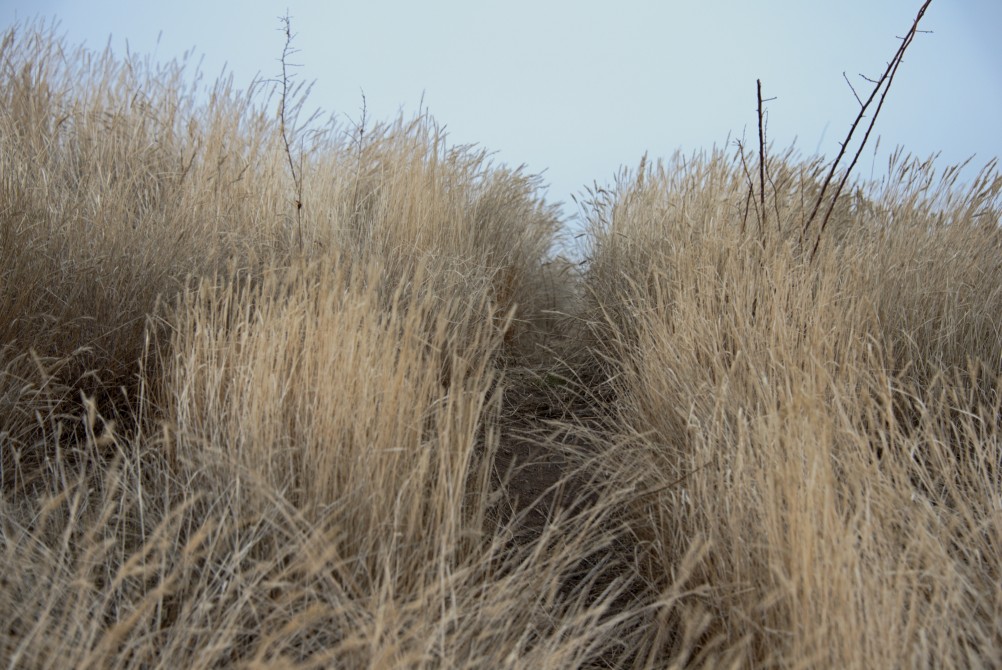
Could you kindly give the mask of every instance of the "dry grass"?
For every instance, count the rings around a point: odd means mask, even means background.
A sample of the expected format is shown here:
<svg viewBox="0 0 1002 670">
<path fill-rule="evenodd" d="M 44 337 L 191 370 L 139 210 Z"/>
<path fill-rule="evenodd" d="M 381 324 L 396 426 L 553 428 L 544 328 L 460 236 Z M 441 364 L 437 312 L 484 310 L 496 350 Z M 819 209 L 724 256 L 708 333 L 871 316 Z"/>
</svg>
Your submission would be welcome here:
<svg viewBox="0 0 1002 670">
<path fill-rule="evenodd" d="M 750 221 L 742 232 L 745 192 L 740 170 L 716 154 L 622 174 L 617 191 L 594 205 L 591 276 L 595 337 L 610 373 L 620 420 L 619 437 L 592 462 L 636 495 L 628 513 L 651 582 L 667 589 L 677 566 L 694 542 L 706 548 L 694 570 L 708 590 L 689 599 L 706 618 L 703 651 L 726 659 L 738 649 L 742 664 L 816 667 L 995 666 L 1002 652 L 999 579 L 1002 559 L 997 547 L 1002 499 L 1000 284 L 999 178 L 988 174 L 958 201 L 929 187 L 931 164 L 893 164 L 887 181 L 847 202 L 813 264 L 800 244 L 801 192 L 814 190 L 816 171 L 790 172 L 789 159 L 771 168 L 780 186 L 772 220 L 782 226 L 759 232 Z M 683 654 L 676 639 L 665 646 Z"/>
<path fill-rule="evenodd" d="M 1002 665 L 1002 468 L 1000 179 L 992 167 L 967 191 L 927 163 L 896 156 L 884 178 L 841 197 L 813 262 L 800 227 L 818 191 L 823 167 L 789 153 L 771 160 L 767 218 L 750 206 L 742 165 L 720 153 L 639 166 L 588 202 L 590 261 L 581 273 L 547 254 L 561 225 L 556 211 L 538 198 L 538 178 L 495 165 L 476 147 L 454 147 L 428 116 L 362 129 L 292 120 L 294 153 L 303 179 L 301 212 L 267 83 L 242 93 L 224 80 L 201 94 L 185 64 L 164 66 L 71 50 L 45 26 L 19 26 L 2 38 L 0 73 L 0 333 L 0 657 L 8 667 L 898 667 L 988 667 Z M 510 509 L 513 488 L 537 493 L 556 478 L 528 467 L 529 485 L 498 473 L 499 455 L 517 438 L 566 470 L 565 488 L 582 498 L 524 533 L 532 509 Z"/>
</svg>

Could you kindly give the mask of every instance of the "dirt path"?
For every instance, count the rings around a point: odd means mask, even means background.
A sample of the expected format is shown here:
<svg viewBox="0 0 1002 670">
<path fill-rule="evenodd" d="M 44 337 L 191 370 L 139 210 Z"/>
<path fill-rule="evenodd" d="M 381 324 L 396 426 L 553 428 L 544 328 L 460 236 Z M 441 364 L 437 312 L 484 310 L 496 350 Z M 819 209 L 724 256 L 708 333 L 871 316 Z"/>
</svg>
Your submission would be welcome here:
<svg viewBox="0 0 1002 670">
<path fill-rule="evenodd" d="M 572 452 L 584 453 L 587 448 L 575 428 L 593 419 L 594 410 L 571 391 L 566 379 L 552 372 L 518 369 L 509 372 L 504 393 L 499 445 L 494 462 L 495 483 L 503 483 L 505 520 L 516 519 L 514 527 L 528 539 L 538 536 L 551 518 L 561 511 L 582 511 L 595 502 L 595 494 L 590 494 L 586 477 L 575 471 L 577 461 Z"/>
</svg>

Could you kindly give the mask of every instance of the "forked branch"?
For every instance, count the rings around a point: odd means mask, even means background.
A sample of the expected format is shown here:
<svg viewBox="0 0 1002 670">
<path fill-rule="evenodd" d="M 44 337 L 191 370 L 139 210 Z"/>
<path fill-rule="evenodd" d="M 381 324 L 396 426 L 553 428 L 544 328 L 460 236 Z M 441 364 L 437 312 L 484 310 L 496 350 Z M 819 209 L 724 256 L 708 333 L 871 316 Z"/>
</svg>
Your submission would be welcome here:
<svg viewBox="0 0 1002 670">
<path fill-rule="evenodd" d="M 816 255 L 822 235 L 827 225 L 839 197 L 868 140 L 891 85 L 907 49 L 918 32 L 918 25 L 933 0 L 925 0 L 905 37 L 901 39 L 901 43 L 896 53 L 879 79 L 874 82 L 874 88 L 865 102 L 861 102 L 861 109 L 841 145 L 839 153 L 832 165 L 810 214 L 803 226 L 803 232 L 805 236 L 817 216 L 829 187 L 856 131 L 865 117 L 867 110 L 879 94 L 879 99 L 861 142 L 848 168 L 842 176 L 824 214 L 811 255 L 811 260 Z M 854 95 L 860 99 L 853 88 Z"/>
</svg>

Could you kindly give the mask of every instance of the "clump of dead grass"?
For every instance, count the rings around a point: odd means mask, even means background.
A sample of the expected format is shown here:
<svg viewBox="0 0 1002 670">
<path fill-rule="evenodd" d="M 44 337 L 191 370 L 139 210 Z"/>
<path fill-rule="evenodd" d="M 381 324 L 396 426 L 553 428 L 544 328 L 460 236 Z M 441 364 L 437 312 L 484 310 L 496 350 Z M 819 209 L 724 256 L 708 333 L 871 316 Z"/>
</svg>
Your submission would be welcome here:
<svg viewBox="0 0 1002 670">
<path fill-rule="evenodd" d="M 1 115 L 4 280 L 0 404 L 3 525 L 0 651 L 18 667 L 298 665 L 324 667 L 567 665 L 629 657 L 632 614 L 612 612 L 611 603 L 632 588 L 633 570 L 610 549 L 617 535 L 603 511 L 549 528 L 531 547 L 514 542 L 519 515 L 506 513 L 492 468 L 503 365 L 529 355 L 556 291 L 538 291 L 559 219 L 537 195 L 538 178 L 492 164 L 485 151 L 451 146 L 430 116 L 362 129 L 291 124 L 302 170 L 301 211 L 293 201 L 283 139 L 271 114 L 264 81 L 238 92 L 229 79 L 201 92 L 183 63 L 166 66 L 67 48 L 51 28 L 18 25 L 4 36 L 0 60 L 4 105 Z"/>
<path fill-rule="evenodd" d="M 746 664 L 864 667 L 920 664 L 933 657 L 943 666 L 992 665 L 998 661 L 999 556 L 989 539 L 998 529 L 1002 341 L 997 335 L 1000 300 L 998 177 L 990 166 L 964 195 L 955 195 L 952 171 L 933 189 L 933 164 L 897 158 L 884 182 L 859 187 L 826 232 L 832 234 L 812 261 L 800 236 L 802 190 L 814 190 L 813 170 L 772 164 L 770 173 L 792 175 L 775 194 L 773 229 L 758 229 L 745 219 L 740 167 L 719 152 L 623 173 L 615 191 L 595 199 L 592 211 L 593 254 L 588 283 L 598 361 L 608 372 L 620 427 L 591 464 L 635 495 L 628 511 L 652 583 L 671 585 L 676 567 L 693 543 L 707 543 L 693 574 L 708 590 L 690 599 L 708 619 L 707 646 L 720 652 L 737 650 Z"/>
</svg>

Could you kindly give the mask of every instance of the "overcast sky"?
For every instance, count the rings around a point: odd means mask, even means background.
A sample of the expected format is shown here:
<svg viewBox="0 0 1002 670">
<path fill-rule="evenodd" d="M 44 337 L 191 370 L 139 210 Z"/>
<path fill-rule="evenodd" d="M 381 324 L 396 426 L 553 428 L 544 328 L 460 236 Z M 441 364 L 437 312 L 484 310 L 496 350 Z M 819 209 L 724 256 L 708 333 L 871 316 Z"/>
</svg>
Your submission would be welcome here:
<svg viewBox="0 0 1002 670">
<path fill-rule="evenodd" d="M 868 85 L 857 75 L 880 76 L 922 3 L 918 0 L 648 0 L 549 2 L 545 0 L 245 1 L 0 0 L 0 19 L 6 27 L 19 18 L 56 16 L 70 43 L 103 48 L 110 38 L 114 49 L 153 54 L 166 62 L 190 49 L 203 58 L 204 77 L 211 80 L 226 66 L 242 88 L 256 75 L 276 76 L 283 42 L 277 17 L 290 11 L 301 78 L 316 81 L 309 106 L 357 120 L 364 90 L 370 119 L 391 120 L 400 112 L 415 114 L 421 102 L 447 130 L 453 143 L 475 143 L 496 152 L 496 160 L 544 174 L 552 201 L 564 201 L 594 181 L 607 184 L 621 165 L 635 166 L 645 151 L 656 157 L 719 146 L 744 133 L 756 142 L 755 80 L 761 78 L 768 98 L 768 131 L 778 149 L 795 141 L 800 153 L 834 155 L 859 106 L 842 75 L 845 70 L 862 95 Z M 921 158 L 942 151 L 942 166 L 974 156 L 979 166 L 1002 153 L 1002 0 L 935 0 L 920 27 L 934 32 L 917 36 L 877 122 L 882 149 L 900 145 Z"/>
</svg>

